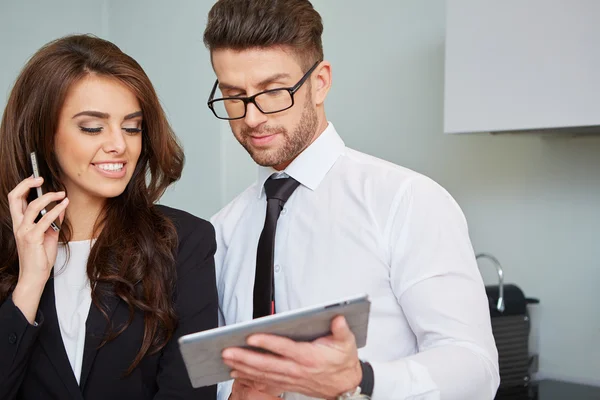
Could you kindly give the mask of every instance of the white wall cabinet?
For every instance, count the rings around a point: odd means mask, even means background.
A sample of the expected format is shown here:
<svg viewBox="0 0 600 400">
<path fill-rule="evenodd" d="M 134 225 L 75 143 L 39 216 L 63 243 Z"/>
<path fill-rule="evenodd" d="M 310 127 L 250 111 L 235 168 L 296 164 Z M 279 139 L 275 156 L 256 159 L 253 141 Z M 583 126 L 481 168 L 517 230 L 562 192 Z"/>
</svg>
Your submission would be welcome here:
<svg viewBox="0 0 600 400">
<path fill-rule="evenodd" d="M 449 133 L 524 131 L 537 130 L 576 132 L 595 131 L 600 129 L 600 0 L 447 0 L 446 20 L 444 132 Z"/>
</svg>

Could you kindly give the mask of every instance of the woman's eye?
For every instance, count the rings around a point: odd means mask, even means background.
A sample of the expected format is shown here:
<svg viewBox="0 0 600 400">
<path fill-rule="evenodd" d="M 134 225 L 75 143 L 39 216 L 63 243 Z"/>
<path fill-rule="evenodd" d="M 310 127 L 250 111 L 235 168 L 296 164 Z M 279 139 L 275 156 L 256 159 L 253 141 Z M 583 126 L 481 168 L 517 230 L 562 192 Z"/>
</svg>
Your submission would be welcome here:
<svg viewBox="0 0 600 400">
<path fill-rule="evenodd" d="M 83 132 L 92 134 L 99 133 L 101 132 L 103 128 L 102 127 L 92 128 L 80 126 L 80 130 Z"/>
<path fill-rule="evenodd" d="M 124 129 L 126 133 L 133 135 L 143 132 L 141 128 L 122 128 Z"/>
</svg>

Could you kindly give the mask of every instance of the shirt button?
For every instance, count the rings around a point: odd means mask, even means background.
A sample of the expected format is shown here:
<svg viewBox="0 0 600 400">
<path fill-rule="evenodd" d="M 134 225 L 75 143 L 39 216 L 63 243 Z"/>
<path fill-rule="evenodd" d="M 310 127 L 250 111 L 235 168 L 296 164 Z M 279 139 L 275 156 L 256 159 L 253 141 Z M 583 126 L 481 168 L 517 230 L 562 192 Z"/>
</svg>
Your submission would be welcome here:
<svg viewBox="0 0 600 400">
<path fill-rule="evenodd" d="M 279 273 L 281 269 L 280 265 L 275 265 L 274 268 L 275 272 L 278 273 Z"/>
<path fill-rule="evenodd" d="M 281 212 L 281 215 L 285 215 L 287 212 L 287 208 L 284 207 Z"/>
<path fill-rule="evenodd" d="M 17 335 L 14 333 L 12 333 L 8 335 L 8 340 L 10 344 L 15 344 L 17 341 Z"/>
</svg>

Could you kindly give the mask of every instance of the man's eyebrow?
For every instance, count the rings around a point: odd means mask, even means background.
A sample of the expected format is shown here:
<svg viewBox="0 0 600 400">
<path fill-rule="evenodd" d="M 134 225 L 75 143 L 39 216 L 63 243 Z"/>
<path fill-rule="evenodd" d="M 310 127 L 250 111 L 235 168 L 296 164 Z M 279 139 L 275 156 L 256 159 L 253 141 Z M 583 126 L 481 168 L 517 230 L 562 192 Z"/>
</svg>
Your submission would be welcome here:
<svg viewBox="0 0 600 400">
<path fill-rule="evenodd" d="M 266 87 L 268 84 L 284 79 L 290 78 L 291 75 L 288 73 L 277 73 L 266 78 L 260 81 L 257 85 L 257 87 L 262 88 Z M 237 90 L 245 93 L 245 89 L 238 86 L 232 85 L 225 83 L 219 81 L 218 87 L 222 90 Z"/>
<path fill-rule="evenodd" d="M 257 86 L 260 87 L 264 87 L 273 82 L 279 81 L 286 78 L 290 78 L 290 74 L 286 73 L 279 73 L 271 76 L 259 82 Z"/>
</svg>

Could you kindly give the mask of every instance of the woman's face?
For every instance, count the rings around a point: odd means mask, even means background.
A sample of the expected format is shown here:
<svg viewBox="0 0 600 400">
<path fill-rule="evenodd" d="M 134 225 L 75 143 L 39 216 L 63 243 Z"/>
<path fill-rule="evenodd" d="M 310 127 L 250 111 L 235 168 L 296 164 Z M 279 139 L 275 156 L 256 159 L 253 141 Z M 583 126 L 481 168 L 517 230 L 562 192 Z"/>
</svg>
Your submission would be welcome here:
<svg viewBox="0 0 600 400">
<path fill-rule="evenodd" d="M 61 171 L 61 178 L 71 201 L 95 202 L 118 196 L 123 193 L 133 174 L 142 149 L 142 113 L 138 100 L 132 91 L 118 80 L 93 74 L 89 74 L 71 87 L 68 93 L 59 117 L 58 129 L 54 139 L 54 149 Z"/>
</svg>

